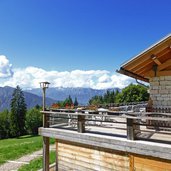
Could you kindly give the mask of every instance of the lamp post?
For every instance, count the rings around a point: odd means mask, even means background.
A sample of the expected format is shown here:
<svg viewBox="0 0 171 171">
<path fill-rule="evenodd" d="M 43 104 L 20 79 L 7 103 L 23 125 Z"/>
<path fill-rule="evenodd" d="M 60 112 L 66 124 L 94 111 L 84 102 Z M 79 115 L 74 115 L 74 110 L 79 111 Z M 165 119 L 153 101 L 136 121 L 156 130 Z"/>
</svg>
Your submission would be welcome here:
<svg viewBox="0 0 171 171">
<path fill-rule="evenodd" d="M 46 109 L 46 105 L 45 107 L 46 104 L 45 101 L 46 89 L 49 88 L 49 84 L 51 83 L 47 82 L 40 82 L 40 87 L 42 88 L 43 92 L 43 111 L 47 110 Z"/>
<path fill-rule="evenodd" d="M 43 135 L 43 171 L 49 171 L 49 137 L 44 137 Z M 46 107 L 45 98 L 46 90 L 49 86 L 50 83 L 48 82 L 40 82 L 40 87 L 42 88 L 43 92 L 43 110 L 44 112 L 46 111 Z M 46 115 L 46 113 L 43 113 L 43 127 L 47 128 L 48 127 L 49 127 L 48 119 Z"/>
</svg>

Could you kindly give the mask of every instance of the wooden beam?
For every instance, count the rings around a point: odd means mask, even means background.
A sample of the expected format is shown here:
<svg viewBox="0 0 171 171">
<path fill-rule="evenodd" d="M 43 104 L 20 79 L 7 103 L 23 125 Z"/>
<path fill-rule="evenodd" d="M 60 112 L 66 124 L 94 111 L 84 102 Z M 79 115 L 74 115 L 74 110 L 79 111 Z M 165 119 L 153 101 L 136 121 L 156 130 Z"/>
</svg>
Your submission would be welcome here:
<svg viewBox="0 0 171 171">
<path fill-rule="evenodd" d="M 59 155 L 58 151 L 59 149 L 58 145 L 59 141 L 60 140 L 56 139 L 56 171 L 60 171 L 59 170 L 58 162 L 59 164 L 58 159 Z"/>
<path fill-rule="evenodd" d="M 79 115 L 77 116 L 78 118 L 77 125 L 77 129 L 79 133 L 84 133 L 85 131 L 85 116 L 83 115 Z"/>
<path fill-rule="evenodd" d="M 159 66 L 158 69 L 160 71 L 170 66 L 171 66 L 171 59 L 169 59 L 163 63 L 161 63 L 163 64 Z"/>
<path fill-rule="evenodd" d="M 127 118 L 127 139 L 130 140 L 134 140 L 135 138 L 134 130 L 133 119 Z"/>
<path fill-rule="evenodd" d="M 132 155 L 129 156 L 130 160 L 130 167 L 129 171 L 134 171 L 135 170 L 134 167 L 134 156 Z"/>
<path fill-rule="evenodd" d="M 147 72 L 153 68 L 151 67 L 153 66 L 149 65 L 147 66 L 139 71 L 138 70 L 137 75 L 142 75 L 142 76 Z"/>
<path fill-rule="evenodd" d="M 133 73 L 129 71 L 125 70 L 122 68 L 119 69 L 121 70 L 116 70 L 117 73 L 118 71 L 118 73 L 126 75 L 134 78 L 140 80 L 147 82 L 149 82 L 149 79 L 143 77 L 139 75 Z"/>
<path fill-rule="evenodd" d="M 166 70 L 164 71 L 158 71 L 156 72 L 156 76 L 159 76 L 157 77 L 162 76 L 171 76 L 171 70 Z M 149 78 L 150 77 L 154 77 L 155 75 L 154 71 L 152 70 L 151 70 L 145 74 L 146 75 L 144 76 Z"/>
<path fill-rule="evenodd" d="M 166 70 L 168 71 L 161 71 L 157 72 L 157 76 L 171 76 L 171 70 Z"/>
<path fill-rule="evenodd" d="M 136 56 L 138 57 L 134 59 L 123 66 L 126 70 L 127 69 L 131 70 L 137 66 L 142 64 L 141 63 L 146 61 L 150 59 L 151 59 L 151 55 L 153 54 L 157 54 L 163 51 L 163 53 L 166 49 L 169 50 L 170 50 L 170 47 L 168 47 L 168 44 L 171 44 L 171 40 L 169 40 L 164 43 L 156 47 L 152 47 L 154 48 L 150 50 L 145 52 L 142 54 L 138 56 Z"/>
<path fill-rule="evenodd" d="M 149 60 L 142 62 L 139 66 L 138 64 L 135 68 L 131 69 L 131 72 L 135 72 L 133 73 L 138 72 L 145 67 L 150 64 L 153 63 L 153 60 L 149 59 Z M 171 51 L 170 47 L 168 47 L 168 48 L 164 50 L 157 54 L 154 55 L 158 58 L 159 61 L 161 57 L 162 57 Z"/>
<path fill-rule="evenodd" d="M 74 131 L 58 128 L 41 128 L 43 127 L 39 128 L 40 132 L 40 135 L 44 136 L 48 136 L 56 139 L 64 141 L 69 142 L 86 145 L 87 146 L 105 148 L 122 152 L 122 150 L 125 154 L 125 152 L 149 156 L 156 157 L 160 159 L 169 160 L 171 160 L 171 148 L 170 144 L 166 145 L 165 143 L 155 143 L 144 141 L 128 141 L 124 138 L 115 138 L 111 136 L 107 136 L 99 134 L 100 135 L 91 133 L 93 134 L 92 135 L 88 134 L 81 134 Z"/>
<path fill-rule="evenodd" d="M 144 76 L 149 78 L 150 77 L 154 77 L 155 76 L 155 72 L 152 70 L 150 70 L 144 74 Z"/>
<path fill-rule="evenodd" d="M 43 171 L 49 171 L 49 137 L 47 137 L 43 136 Z"/>
<path fill-rule="evenodd" d="M 152 70 L 152 66 L 149 64 L 148 66 L 144 67 L 139 67 L 142 68 L 135 73 L 138 75 L 145 76 L 149 74 L 150 71 L 150 75 L 154 73 L 154 72 L 150 70 Z M 171 59 L 169 59 L 163 63 L 162 64 L 158 66 L 157 70 L 160 71 L 170 66 L 171 66 Z"/>
<path fill-rule="evenodd" d="M 149 61 L 146 61 L 142 63 L 140 64 L 142 65 L 139 65 L 130 71 L 136 73 L 137 73 L 143 69 L 150 64 L 154 62 L 151 60 L 147 60 Z"/>
<path fill-rule="evenodd" d="M 153 58 L 152 56 L 152 60 L 158 65 L 161 65 L 162 64 L 156 56 L 155 56 Z"/>
</svg>

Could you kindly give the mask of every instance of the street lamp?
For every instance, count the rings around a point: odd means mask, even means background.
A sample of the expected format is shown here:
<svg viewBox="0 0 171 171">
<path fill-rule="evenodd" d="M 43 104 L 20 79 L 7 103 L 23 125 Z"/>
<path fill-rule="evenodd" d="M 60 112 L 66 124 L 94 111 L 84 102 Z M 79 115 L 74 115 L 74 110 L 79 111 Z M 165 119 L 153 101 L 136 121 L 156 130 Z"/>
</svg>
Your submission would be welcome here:
<svg viewBox="0 0 171 171">
<path fill-rule="evenodd" d="M 40 82 L 40 87 L 42 88 L 43 92 L 43 111 L 45 111 L 46 107 L 45 108 L 46 103 L 45 105 L 45 99 L 46 89 L 49 88 L 49 84 L 51 83 L 47 82 Z"/>
<path fill-rule="evenodd" d="M 47 137 L 43 136 L 43 171 L 49 171 L 49 137 Z M 50 83 L 48 82 L 40 82 L 40 87 L 42 88 L 43 92 L 43 111 L 45 112 L 46 108 L 45 107 L 46 103 L 45 105 L 45 96 L 46 90 L 49 86 Z M 44 112 L 43 114 L 43 127 L 47 128 L 48 126 L 49 128 L 48 118 L 45 113 Z"/>
</svg>

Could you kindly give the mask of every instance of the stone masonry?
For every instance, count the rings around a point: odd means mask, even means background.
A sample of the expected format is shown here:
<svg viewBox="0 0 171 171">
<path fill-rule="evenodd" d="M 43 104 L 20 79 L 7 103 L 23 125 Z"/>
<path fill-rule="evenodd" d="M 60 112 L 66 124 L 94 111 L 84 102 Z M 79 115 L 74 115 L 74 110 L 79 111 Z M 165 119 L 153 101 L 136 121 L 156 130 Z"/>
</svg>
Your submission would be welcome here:
<svg viewBox="0 0 171 171">
<path fill-rule="evenodd" d="M 159 76 L 161 77 L 156 77 L 150 78 L 149 83 L 150 81 L 150 96 L 153 103 L 153 107 L 156 108 L 154 107 L 161 108 L 171 108 L 171 76 Z"/>
</svg>

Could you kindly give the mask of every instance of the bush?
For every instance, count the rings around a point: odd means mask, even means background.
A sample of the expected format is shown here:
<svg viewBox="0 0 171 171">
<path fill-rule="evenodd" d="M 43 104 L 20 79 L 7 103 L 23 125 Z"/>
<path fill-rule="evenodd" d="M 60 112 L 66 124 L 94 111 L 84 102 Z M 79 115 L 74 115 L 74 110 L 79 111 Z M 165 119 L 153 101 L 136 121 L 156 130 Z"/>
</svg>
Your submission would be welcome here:
<svg viewBox="0 0 171 171">
<path fill-rule="evenodd" d="M 26 114 L 26 129 L 29 134 L 36 135 L 38 134 L 38 128 L 42 126 L 43 119 L 42 115 L 39 110 L 39 109 L 34 108 L 29 110 L 28 110 Z"/>
</svg>

